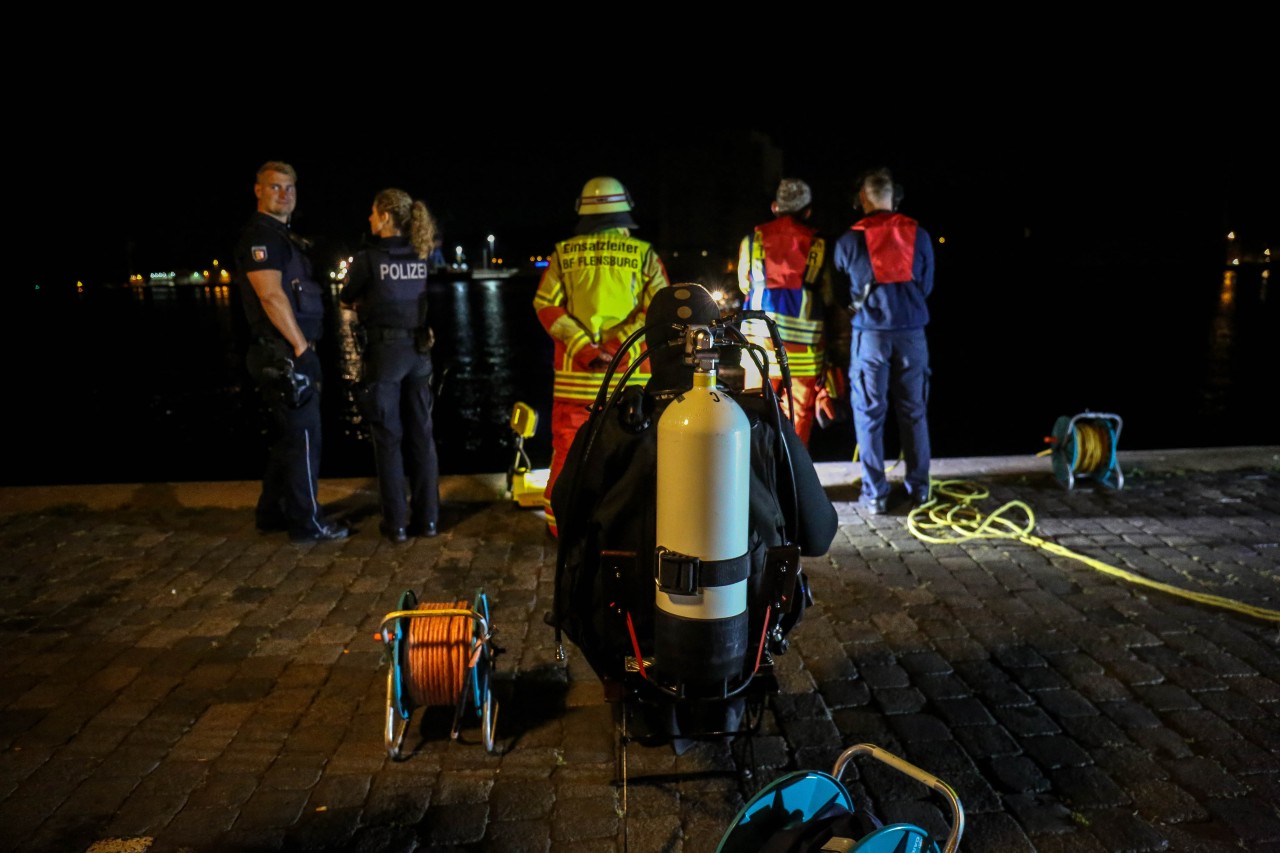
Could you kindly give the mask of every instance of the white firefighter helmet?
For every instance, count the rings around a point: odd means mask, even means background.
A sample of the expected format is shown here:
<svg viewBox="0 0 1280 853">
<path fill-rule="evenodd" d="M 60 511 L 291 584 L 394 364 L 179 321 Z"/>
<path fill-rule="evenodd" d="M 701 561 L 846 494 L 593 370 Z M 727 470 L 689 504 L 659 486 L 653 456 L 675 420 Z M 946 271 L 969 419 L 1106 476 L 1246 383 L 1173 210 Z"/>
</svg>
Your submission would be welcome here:
<svg viewBox="0 0 1280 853">
<path fill-rule="evenodd" d="M 633 204 L 630 194 L 621 182 L 612 177 L 602 176 L 590 179 L 584 186 L 575 208 L 580 215 L 591 215 L 628 212 L 632 210 Z"/>
</svg>

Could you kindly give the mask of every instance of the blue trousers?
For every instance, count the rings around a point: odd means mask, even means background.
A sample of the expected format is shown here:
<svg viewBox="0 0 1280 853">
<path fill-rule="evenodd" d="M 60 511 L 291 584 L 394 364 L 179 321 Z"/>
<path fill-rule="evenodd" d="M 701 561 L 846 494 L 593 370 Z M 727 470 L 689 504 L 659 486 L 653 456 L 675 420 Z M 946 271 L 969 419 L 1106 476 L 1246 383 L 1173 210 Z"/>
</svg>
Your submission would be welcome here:
<svg viewBox="0 0 1280 853">
<path fill-rule="evenodd" d="M 855 428 L 862 468 L 862 494 L 872 498 L 887 498 L 889 491 L 884 458 L 884 433 L 887 415 L 891 404 L 896 415 L 905 466 L 904 483 L 910 497 L 928 498 L 929 492 L 931 451 L 927 417 L 930 370 L 926 336 L 924 328 L 884 332 L 855 329 L 852 333 L 849 381 Z"/>
<path fill-rule="evenodd" d="M 275 529 L 283 526 L 295 533 L 313 533 L 326 524 L 318 498 L 318 480 L 321 451 L 321 415 L 320 388 L 322 377 L 320 360 L 313 348 L 294 360 L 291 346 L 282 340 L 252 344 L 246 356 L 246 365 L 258 388 L 263 408 L 267 412 L 269 443 L 266 469 L 256 510 L 256 522 L 261 529 Z M 296 400 L 290 398 L 278 376 L 267 372 L 280 366 L 285 358 L 293 362 L 293 368 L 310 379 L 311 384 Z"/>
<path fill-rule="evenodd" d="M 363 373 L 357 392 L 358 403 L 367 419 L 373 443 L 384 526 L 392 528 L 409 526 L 421 528 L 439 521 L 439 464 L 433 429 L 432 361 L 429 354 L 418 353 L 410 337 L 382 342 L 371 342 L 363 354 Z"/>
</svg>

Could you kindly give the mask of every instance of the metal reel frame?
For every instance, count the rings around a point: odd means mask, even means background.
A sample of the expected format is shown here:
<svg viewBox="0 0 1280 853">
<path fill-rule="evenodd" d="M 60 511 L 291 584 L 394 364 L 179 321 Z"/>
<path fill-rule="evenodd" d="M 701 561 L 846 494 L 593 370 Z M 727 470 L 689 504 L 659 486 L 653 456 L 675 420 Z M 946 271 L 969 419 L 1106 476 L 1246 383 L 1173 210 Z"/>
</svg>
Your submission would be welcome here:
<svg viewBox="0 0 1280 853">
<path fill-rule="evenodd" d="M 398 609 L 383 617 L 379 635 L 387 648 L 389 659 L 384 744 L 391 759 L 403 760 L 402 745 L 415 709 L 405 685 L 407 674 L 407 646 L 408 624 L 411 619 L 466 616 L 473 621 L 467 669 L 455 709 L 450 739 L 458 740 L 465 710 L 471 709 L 479 719 L 485 751 L 494 752 L 498 705 L 491 692 L 491 675 L 497 651 L 491 643 L 493 629 L 491 625 L 487 598 L 482 590 L 476 594 L 472 609 L 446 608 L 431 610 L 416 610 L 418 599 L 411 589 L 401 594 Z"/>
<path fill-rule="evenodd" d="M 1052 433 L 1054 444 L 1051 460 L 1055 475 L 1069 490 L 1074 488 L 1078 479 L 1093 478 L 1105 487 L 1115 490 L 1123 489 L 1124 477 L 1117 459 L 1118 440 L 1123 424 L 1122 418 L 1115 414 L 1086 411 L 1071 417 L 1061 416 L 1056 420 Z M 1097 471 L 1080 471 L 1080 452 L 1077 423 L 1085 422 L 1106 432 L 1108 443 L 1106 450 L 1107 460 Z"/>
</svg>

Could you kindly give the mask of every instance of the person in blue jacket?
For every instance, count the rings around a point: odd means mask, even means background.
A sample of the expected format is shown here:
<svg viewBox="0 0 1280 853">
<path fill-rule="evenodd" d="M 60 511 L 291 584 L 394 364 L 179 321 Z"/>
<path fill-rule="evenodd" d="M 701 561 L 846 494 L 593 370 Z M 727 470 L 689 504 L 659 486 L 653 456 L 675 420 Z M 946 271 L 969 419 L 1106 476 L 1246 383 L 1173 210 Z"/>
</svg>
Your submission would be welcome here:
<svg viewBox="0 0 1280 853">
<path fill-rule="evenodd" d="M 927 301 L 934 287 L 935 260 L 930 234 L 915 220 L 896 211 L 902 192 L 887 167 L 865 172 L 858 184 L 858 202 L 866 214 L 837 239 L 832 262 L 848 293 L 852 311 L 849 380 L 856 436 L 862 465 L 861 507 L 870 514 L 886 513 L 891 490 L 885 473 L 884 430 L 890 405 L 896 414 L 905 469 L 904 483 L 910 504 L 915 507 L 929 501 L 931 451 L 927 414 L 930 374 L 926 329 L 930 316 Z"/>
<path fill-rule="evenodd" d="M 378 478 L 382 519 L 379 530 L 393 543 L 406 542 L 409 536 L 436 536 L 439 510 L 439 465 L 432 420 L 434 398 L 432 388 L 431 330 L 427 323 L 427 279 L 437 224 L 424 203 L 400 189 L 388 188 L 376 194 L 368 220 L 376 243 L 355 255 L 339 299 L 345 305 L 354 306 L 359 322 L 358 338 L 362 339 L 362 372 L 356 399 L 370 426 Z"/>
</svg>

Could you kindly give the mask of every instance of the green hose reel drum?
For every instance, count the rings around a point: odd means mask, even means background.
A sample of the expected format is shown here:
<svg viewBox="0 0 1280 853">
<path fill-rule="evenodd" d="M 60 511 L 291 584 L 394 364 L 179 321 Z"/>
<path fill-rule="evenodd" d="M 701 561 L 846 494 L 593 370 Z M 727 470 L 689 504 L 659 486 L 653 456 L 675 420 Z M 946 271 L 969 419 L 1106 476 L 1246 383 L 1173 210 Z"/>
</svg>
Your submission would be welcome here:
<svg viewBox="0 0 1280 853">
<path fill-rule="evenodd" d="M 1118 439 L 1123 422 L 1119 415 L 1087 411 L 1072 417 L 1060 416 L 1055 423 L 1051 438 L 1052 448 L 1051 459 L 1055 476 L 1069 489 L 1074 488 L 1077 479 L 1092 478 L 1106 488 L 1117 490 L 1123 487 L 1123 474 L 1117 460 Z"/>
</svg>

